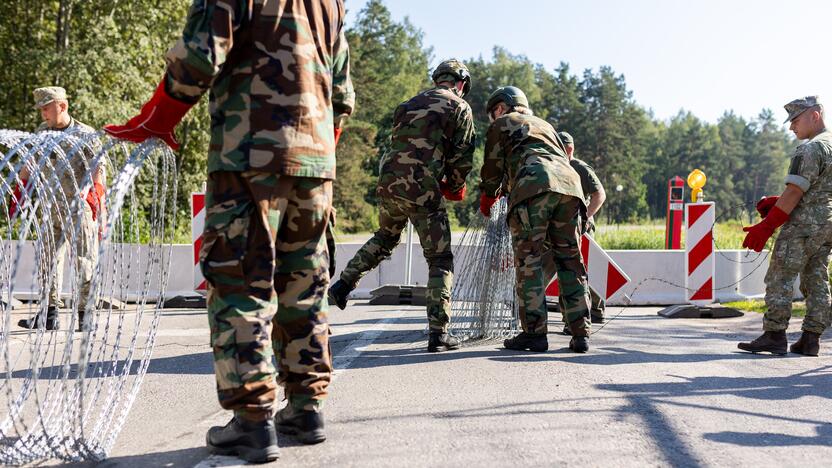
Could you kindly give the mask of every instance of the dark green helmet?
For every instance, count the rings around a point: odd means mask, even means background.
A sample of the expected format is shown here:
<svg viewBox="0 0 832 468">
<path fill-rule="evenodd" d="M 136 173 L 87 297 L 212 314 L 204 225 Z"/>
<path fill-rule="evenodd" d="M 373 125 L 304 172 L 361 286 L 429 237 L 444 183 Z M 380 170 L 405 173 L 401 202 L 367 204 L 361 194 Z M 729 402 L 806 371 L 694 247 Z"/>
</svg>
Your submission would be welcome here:
<svg viewBox="0 0 832 468">
<path fill-rule="evenodd" d="M 487 102 L 486 111 L 491 112 L 495 106 L 501 102 L 503 102 L 510 108 L 518 106 L 529 107 L 528 99 L 522 90 L 513 86 L 504 86 L 495 90 L 490 96 Z"/>
<path fill-rule="evenodd" d="M 463 97 L 468 94 L 471 88 L 471 77 L 468 68 L 460 61 L 456 59 L 449 59 L 440 63 L 432 73 L 432 78 L 435 83 L 438 83 L 440 78 L 444 75 L 450 75 L 457 81 L 463 81 L 464 85 L 462 93 Z"/>
</svg>

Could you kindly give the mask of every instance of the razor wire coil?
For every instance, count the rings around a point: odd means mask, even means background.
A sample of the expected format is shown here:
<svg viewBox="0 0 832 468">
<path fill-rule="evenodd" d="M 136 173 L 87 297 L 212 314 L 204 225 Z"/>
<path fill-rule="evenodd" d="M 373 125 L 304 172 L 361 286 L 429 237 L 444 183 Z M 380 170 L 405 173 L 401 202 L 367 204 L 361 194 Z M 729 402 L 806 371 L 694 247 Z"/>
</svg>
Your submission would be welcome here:
<svg viewBox="0 0 832 468">
<path fill-rule="evenodd" d="M 101 133 L 72 128 L 66 131 L 30 133 L 0 129 L 0 359 L 0 397 L 7 401 L 0 405 L 0 464 L 19 465 L 52 458 L 68 461 L 99 460 L 107 457 L 138 393 L 150 359 L 159 324 L 162 300 L 167 282 L 176 217 L 177 171 L 174 155 L 158 140 L 132 145 L 113 140 Z M 66 245 L 65 281 L 69 289 L 68 306 L 57 311 L 58 330 L 46 330 L 51 286 L 61 276 L 58 246 Z M 84 212 L 84 195 L 91 189 L 95 172 L 107 173 L 105 208 L 91 226 Z M 33 319 L 39 325 L 31 330 L 17 327 L 17 319 Z M 86 240 L 98 254 L 85 253 L 81 247 Z M 82 297 L 82 284 L 88 284 L 86 297 Z M 20 306 L 15 296 L 28 300 Z"/>
</svg>

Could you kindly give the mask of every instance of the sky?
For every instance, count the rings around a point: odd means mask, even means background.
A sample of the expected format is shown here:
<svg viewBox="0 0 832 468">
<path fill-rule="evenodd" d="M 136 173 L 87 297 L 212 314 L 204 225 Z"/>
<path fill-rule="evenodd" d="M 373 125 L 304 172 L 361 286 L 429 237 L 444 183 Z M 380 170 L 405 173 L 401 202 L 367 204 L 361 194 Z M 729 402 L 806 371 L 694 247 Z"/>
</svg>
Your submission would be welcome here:
<svg viewBox="0 0 832 468">
<path fill-rule="evenodd" d="M 830 56 L 828 19 L 832 17 L 832 1 L 714 0 L 681 1 L 677 0 L 572 0 L 383 0 L 396 21 L 406 17 L 423 32 L 425 45 L 433 47 L 433 65 L 448 57 L 491 59 L 494 46 L 502 46 L 512 54 L 523 55 L 552 71 L 562 62 L 567 62 L 573 74 L 581 75 L 584 69 L 609 65 L 617 74 L 623 74 L 635 100 L 660 119 L 669 119 L 683 109 L 713 124 L 728 110 L 747 118 L 755 118 L 763 108 L 773 109 L 776 119 L 785 119 L 784 104 L 796 98 L 815 94 L 832 99 L 832 60 Z M 348 27 L 368 0 L 345 0 Z"/>
</svg>

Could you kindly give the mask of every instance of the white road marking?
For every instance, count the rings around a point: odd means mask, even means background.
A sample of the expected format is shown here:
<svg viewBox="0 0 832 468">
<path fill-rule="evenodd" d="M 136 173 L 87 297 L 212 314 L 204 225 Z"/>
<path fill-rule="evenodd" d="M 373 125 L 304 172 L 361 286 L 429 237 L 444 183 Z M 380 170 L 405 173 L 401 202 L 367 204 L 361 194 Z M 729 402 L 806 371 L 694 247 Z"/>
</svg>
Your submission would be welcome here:
<svg viewBox="0 0 832 468">
<path fill-rule="evenodd" d="M 395 317 L 390 317 L 380 320 L 364 331 L 355 339 L 347 344 L 339 354 L 333 358 L 333 369 L 334 367 L 333 379 L 347 370 L 354 361 L 358 357 L 383 333 L 388 330 L 393 323 L 403 316 L 401 314 Z"/>
</svg>

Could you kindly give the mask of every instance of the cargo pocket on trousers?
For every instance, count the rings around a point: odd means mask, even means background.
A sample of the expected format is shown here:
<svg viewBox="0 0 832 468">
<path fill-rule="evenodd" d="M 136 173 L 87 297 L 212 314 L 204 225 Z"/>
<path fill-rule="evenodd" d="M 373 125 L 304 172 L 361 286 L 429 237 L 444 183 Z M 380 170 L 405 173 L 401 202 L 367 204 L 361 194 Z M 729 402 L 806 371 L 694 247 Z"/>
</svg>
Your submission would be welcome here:
<svg viewBox="0 0 832 468">
<path fill-rule="evenodd" d="M 249 202 L 240 201 L 238 205 L 230 208 L 215 216 L 223 221 L 219 223 L 213 222 L 210 215 L 206 220 L 206 228 L 200 253 L 200 264 L 204 279 L 214 287 L 222 289 L 222 285 L 234 288 L 247 286 L 243 264 L 246 254 L 251 215 Z"/>
<path fill-rule="evenodd" d="M 519 228 L 522 232 L 527 232 L 531 230 L 530 218 L 526 202 L 522 202 L 513 209 L 515 215 L 517 224 Z"/>
</svg>

